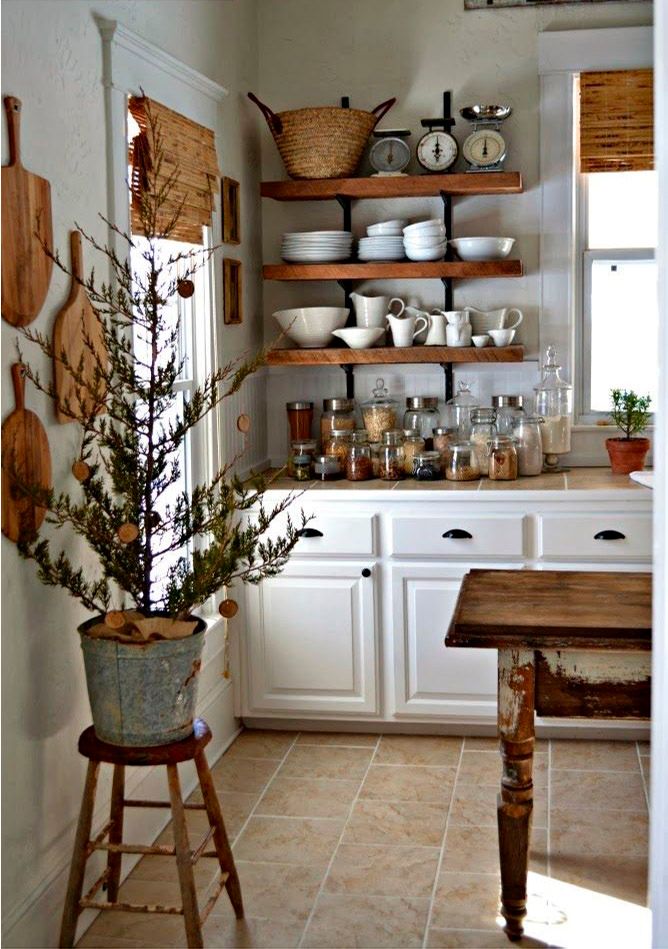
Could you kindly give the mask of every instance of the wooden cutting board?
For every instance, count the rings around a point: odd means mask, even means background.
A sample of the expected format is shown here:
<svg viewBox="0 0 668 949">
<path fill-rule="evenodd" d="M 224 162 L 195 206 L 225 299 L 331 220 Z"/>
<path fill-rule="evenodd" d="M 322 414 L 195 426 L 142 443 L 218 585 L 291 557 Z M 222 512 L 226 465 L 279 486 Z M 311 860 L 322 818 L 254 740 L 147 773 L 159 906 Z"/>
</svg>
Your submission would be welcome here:
<svg viewBox="0 0 668 949">
<path fill-rule="evenodd" d="M 53 248 L 50 185 L 47 180 L 29 172 L 22 166 L 20 155 L 20 123 L 21 101 L 13 97 L 5 97 L 4 102 L 7 115 L 10 161 L 1 171 L 2 197 L 2 280 L 1 311 L 3 319 L 15 326 L 26 326 L 37 317 L 45 300 L 51 278 L 53 262 L 44 252 L 39 240 Z"/>
<path fill-rule="evenodd" d="M 46 489 L 51 488 L 51 461 L 47 435 L 37 416 L 25 408 L 25 390 L 24 367 L 20 362 L 12 366 L 12 371 L 16 408 L 3 423 L 1 432 L 2 464 L 1 492 L 2 496 L 2 533 L 14 542 L 35 536 L 46 514 L 45 509 L 35 504 L 31 498 L 22 496 L 13 482 L 17 475 L 24 484 L 39 486 Z"/>
<path fill-rule="evenodd" d="M 78 386 L 70 372 L 58 357 L 64 351 L 70 365 L 78 368 L 83 357 L 83 374 L 94 386 L 95 372 L 98 361 L 106 365 L 107 355 L 102 328 L 84 288 L 79 282 L 84 277 L 81 233 L 77 230 L 70 232 L 72 283 L 68 300 L 56 316 L 53 339 L 54 349 L 54 382 L 57 396 L 56 415 L 59 422 L 64 423 L 75 421 L 70 416 L 60 411 L 59 406 L 68 402 L 77 413 L 81 407 L 84 413 L 91 411 L 92 400 L 83 396 L 80 403 L 77 393 Z"/>
</svg>

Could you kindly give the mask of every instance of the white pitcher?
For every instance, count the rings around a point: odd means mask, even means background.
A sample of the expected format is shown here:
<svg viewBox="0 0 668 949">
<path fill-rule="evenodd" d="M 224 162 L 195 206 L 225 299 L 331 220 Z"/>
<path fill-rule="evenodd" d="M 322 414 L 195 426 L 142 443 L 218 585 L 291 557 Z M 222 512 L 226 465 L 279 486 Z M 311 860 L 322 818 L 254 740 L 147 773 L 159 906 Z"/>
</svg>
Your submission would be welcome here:
<svg viewBox="0 0 668 949">
<path fill-rule="evenodd" d="M 472 326 L 467 322 L 462 322 L 458 325 L 454 323 L 449 323 L 446 328 L 446 335 L 447 345 L 451 347 L 467 347 L 471 345 L 472 335 Z"/>
<path fill-rule="evenodd" d="M 413 341 L 418 334 L 427 327 L 427 318 L 424 316 L 417 316 L 413 314 L 406 316 L 398 316 L 388 313 L 387 318 L 387 323 L 392 333 L 393 343 L 395 347 L 409 347 L 413 345 Z M 417 328 L 417 324 L 422 324 Z"/>
<path fill-rule="evenodd" d="M 428 330 L 425 342 L 425 345 L 438 345 L 443 346 L 447 344 L 446 335 L 446 319 L 445 314 L 441 311 L 435 308 L 428 316 Z"/>
<path fill-rule="evenodd" d="M 468 315 L 473 328 L 474 335 L 488 334 L 490 330 L 509 329 L 516 329 L 523 320 L 523 312 L 513 307 L 506 307 L 488 311 L 484 311 L 471 306 L 465 306 L 464 309 Z"/>
<path fill-rule="evenodd" d="M 358 327 L 373 328 L 385 328 L 387 314 L 391 311 L 392 305 L 397 301 L 400 305 L 396 315 L 403 313 L 404 303 L 398 298 L 391 299 L 388 295 L 364 295 L 353 291 L 351 298 L 355 312 L 356 323 Z"/>
</svg>

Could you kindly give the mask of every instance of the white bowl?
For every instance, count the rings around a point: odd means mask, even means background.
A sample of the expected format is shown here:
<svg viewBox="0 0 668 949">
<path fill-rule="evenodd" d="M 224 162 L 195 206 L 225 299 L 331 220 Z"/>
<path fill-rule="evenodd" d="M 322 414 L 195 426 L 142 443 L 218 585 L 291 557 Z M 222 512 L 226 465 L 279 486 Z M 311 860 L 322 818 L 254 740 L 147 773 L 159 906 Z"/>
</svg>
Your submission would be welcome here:
<svg viewBox="0 0 668 949">
<path fill-rule="evenodd" d="M 374 328 L 353 327 L 349 328 L 334 330 L 333 335 L 338 338 L 343 340 L 351 349 L 362 349 L 369 348 L 375 345 L 385 333 L 385 328 Z"/>
<path fill-rule="evenodd" d="M 301 348 L 322 348 L 328 345 L 332 340 L 334 331 L 345 325 L 350 312 L 349 308 L 325 307 L 303 307 L 276 311 L 273 315 L 286 335 Z"/>
<path fill-rule="evenodd" d="M 367 226 L 367 233 L 369 236 L 392 235 L 401 234 L 403 229 L 408 223 L 407 219 L 395 219 L 390 221 L 380 222 Z"/>
<path fill-rule="evenodd" d="M 421 237 L 415 237 L 411 238 L 405 237 L 403 239 L 405 247 L 421 248 L 434 246 L 445 242 L 445 233 L 441 234 L 432 234 Z"/>
<path fill-rule="evenodd" d="M 430 219 L 411 224 L 403 228 L 403 232 L 405 236 L 421 235 L 432 230 L 445 228 L 442 219 Z"/>
<path fill-rule="evenodd" d="M 406 247 L 405 252 L 408 259 L 415 261 L 428 261 L 441 260 L 445 256 L 446 242 L 434 246 L 423 248 L 418 248 Z"/>
<path fill-rule="evenodd" d="M 484 348 L 489 345 L 490 341 L 490 336 L 487 334 L 482 334 L 478 335 L 473 335 L 472 338 L 473 345 L 477 348 Z"/>
<path fill-rule="evenodd" d="M 469 261 L 497 260 L 507 258 L 515 242 L 514 238 L 482 237 L 452 239 L 449 242 L 462 260 Z"/>
</svg>

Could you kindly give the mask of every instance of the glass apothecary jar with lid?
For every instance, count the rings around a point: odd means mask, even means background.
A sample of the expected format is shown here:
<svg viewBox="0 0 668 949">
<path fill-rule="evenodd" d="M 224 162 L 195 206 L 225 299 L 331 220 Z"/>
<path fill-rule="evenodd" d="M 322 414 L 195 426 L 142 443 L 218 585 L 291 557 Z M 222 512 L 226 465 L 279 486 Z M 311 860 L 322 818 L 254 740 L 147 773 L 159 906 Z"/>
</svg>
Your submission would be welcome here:
<svg viewBox="0 0 668 949">
<path fill-rule="evenodd" d="M 405 478 L 403 439 L 403 430 L 389 430 L 384 433 L 379 458 L 379 479 L 390 481 L 397 481 Z"/>
<path fill-rule="evenodd" d="M 543 464 L 542 425 L 544 421 L 541 416 L 527 416 L 523 414 L 515 419 L 513 434 L 515 438 L 518 458 L 518 475 L 523 476 L 537 476 L 543 471 Z"/>
<path fill-rule="evenodd" d="M 406 474 L 410 476 L 413 472 L 413 462 L 415 455 L 425 449 L 425 440 L 417 428 L 408 428 L 403 431 L 404 466 Z"/>
<path fill-rule="evenodd" d="M 443 480 L 444 476 L 444 464 L 442 456 L 440 452 L 436 450 L 425 450 L 416 454 L 413 463 L 413 476 L 416 481 L 425 482 L 430 482 Z"/>
<path fill-rule="evenodd" d="M 353 431 L 357 427 L 355 409 L 355 403 L 353 399 L 336 397 L 323 399 L 323 409 L 320 419 L 320 439 L 323 453 L 327 453 L 329 439 L 333 429 Z"/>
<path fill-rule="evenodd" d="M 445 465 L 445 476 L 448 481 L 473 481 L 480 479 L 480 471 L 477 454 L 474 446 L 469 440 L 459 440 L 451 444 Z"/>
<path fill-rule="evenodd" d="M 479 408 L 472 411 L 472 421 L 470 439 L 477 456 L 479 469 L 482 476 L 486 476 L 488 472 L 488 444 L 491 438 L 497 435 L 496 422 L 496 410 L 489 408 Z"/>
<path fill-rule="evenodd" d="M 464 440 L 469 437 L 471 429 L 471 412 L 479 406 L 478 400 L 472 395 L 470 383 L 459 381 L 458 390 L 454 397 L 445 404 L 445 425 L 451 429 L 456 429 L 460 440 Z"/>
<path fill-rule="evenodd" d="M 403 426 L 405 430 L 416 429 L 423 438 L 428 449 L 432 447 L 432 438 L 433 428 L 440 426 L 440 417 L 438 409 L 438 397 L 414 396 L 406 398 L 406 408 L 403 420 Z"/>
<path fill-rule="evenodd" d="M 489 456 L 488 465 L 488 476 L 490 480 L 499 481 L 505 481 L 516 480 L 518 476 L 518 460 L 514 437 L 499 434 L 490 440 L 488 447 Z"/>
<path fill-rule="evenodd" d="M 502 395 L 492 395 L 492 406 L 496 412 L 496 426 L 498 434 L 512 435 L 515 419 L 525 414 L 523 406 L 523 395 L 514 395 L 502 394 Z"/>
<path fill-rule="evenodd" d="M 310 480 L 312 471 L 313 461 L 316 450 L 316 441 L 311 439 L 305 439 L 291 442 L 290 451 L 287 468 L 289 476 L 298 480 Z"/>
<path fill-rule="evenodd" d="M 384 379 L 378 377 L 375 387 L 372 391 L 372 397 L 362 403 L 362 413 L 364 425 L 368 433 L 370 442 L 381 442 L 385 432 L 396 429 L 397 421 L 398 402 L 390 397 L 387 389 L 384 384 Z"/>
<path fill-rule="evenodd" d="M 346 463 L 346 478 L 350 481 L 363 481 L 370 480 L 373 476 L 371 451 L 366 430 L 355 430 L 351 435 Z"/>
<path fill-rule="evenodd" d="M 546 351 L 546 361 L 543 367 L 543 376 L 540 383 L 534 387 L 536 415 L 543 417 L 544 421 L 541 433 L 546 465 L 550 467 L 557 467 L 559 459 L 557 455 L 567 453 L 571 450 L 571 436 L 573 397 L 572 385 L 561 378 L 560 373 L 561 366 L 557 364 L 556 349 L 550 345 Z"/>
</svg>

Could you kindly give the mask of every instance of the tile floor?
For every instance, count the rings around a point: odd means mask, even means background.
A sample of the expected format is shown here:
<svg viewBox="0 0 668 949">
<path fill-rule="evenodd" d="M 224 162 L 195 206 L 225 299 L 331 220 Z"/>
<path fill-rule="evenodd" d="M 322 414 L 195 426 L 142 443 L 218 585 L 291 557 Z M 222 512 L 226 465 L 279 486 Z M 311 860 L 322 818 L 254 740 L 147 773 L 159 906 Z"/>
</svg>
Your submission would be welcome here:
<svg viewBox="0 0 668 949">
<path fill-rule="evenodd" d="M 224 892 L 204 927 L 205 947 L 216 947 L 509 947 L 498 918 L 498 863 L 495 808 L 500 766 L 496 739 L 427 736 L 388 736 L 248 731 L 241 734 L 212 770 L 240 874 L 247 918 L 237 923 Z M 650 748 L 646 743 L 551 740 L 537 742 L 529 912 L 523 946 L 642 946 L 649 915 L 646 909 L 647 793 Z M 185 945 L 181 918 L 108 912 L 100 914 L 78 945 L 82 947 L 177 947 Z M 120 895 L 133 902 L 180 902 L 174 858 L 150 856 L 142 859 L 124 884 Z M 216 873 L 213 859 L 198 862 L 195 876 L 203 897 Z M 200 811 L 187 812 L 195 843 L 201 838 L 207 817 Z M 172 843 L 169 827 L 160 840 Z"/>
</svg>

